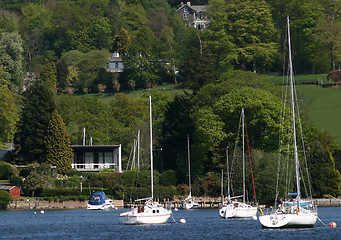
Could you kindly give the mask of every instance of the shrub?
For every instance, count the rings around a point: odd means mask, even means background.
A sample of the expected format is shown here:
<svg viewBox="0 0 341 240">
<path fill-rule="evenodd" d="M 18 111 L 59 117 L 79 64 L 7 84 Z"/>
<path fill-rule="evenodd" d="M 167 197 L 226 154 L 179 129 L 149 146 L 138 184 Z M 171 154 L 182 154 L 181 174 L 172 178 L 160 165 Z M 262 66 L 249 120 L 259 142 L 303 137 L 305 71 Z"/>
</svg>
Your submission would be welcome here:
<svg viewBox="0 0 341 240">
<path fill-rule="evenodd" d="M 341 70 L 337 70 L 333 71 L 330 71 L 327 76 L 327 78 L 329 81 L 340 82 L 341 82 Z"/>
<path fill-rule="evenodd" d="M 13 173 L 13 169 L 11 165 L 7 163 L 0 161 L 0 179 L 6 179 L 6 180 L 10 179 L 10 176 L 12 176 L 14 172 Z"/>
<path fill-rule="evenodd" d="M 11 202 L 11 198 L 10 194 L 6 191 L 0 191 L 0 209 L 6 209 L 8 204 Z"/>
<path fill-rule="evenodd" d="M 113 197 L 113 199 L 121 199 L 119 200 L 123 199 L 124 193 L 124 187 L 121 185 L 115 185 L 111 187 L 110 187 L 107 192 L 108 195 L 112 195 Z"/>
<path fill-rule="evenodd" d="M 177 182 L 176 172 L 173 170 L 169 170 L 167 171 L 166 171 L 161 175 L 160 180 L 160 184 L 164 185 L 165 186 L 176 186 Z"/>
<path fill-rule="evenodd" d="M 10 177 L 10 183 L 12 183 L 16 186 L 21 186 L 21 184 L 22 182 L 20 177 L 16 176 L 14 176 L 14 175 Z"/>
<path fill-rule="evenodd" d="M 135 186 L 136 181 L 137 177 L 137 171 L 129 170 L 130 171 L 126 171 L 122 174 L 122 178 L 125 186 L 127 186 L 131 187 Z"/>
</svg>

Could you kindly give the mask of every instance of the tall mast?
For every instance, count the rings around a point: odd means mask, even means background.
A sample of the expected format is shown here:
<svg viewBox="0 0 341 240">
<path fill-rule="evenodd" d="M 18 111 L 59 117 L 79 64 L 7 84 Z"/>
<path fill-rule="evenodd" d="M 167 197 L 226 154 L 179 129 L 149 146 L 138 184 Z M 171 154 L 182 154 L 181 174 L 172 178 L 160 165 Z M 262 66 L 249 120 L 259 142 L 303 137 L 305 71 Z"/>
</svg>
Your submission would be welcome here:
<svg viewBox="0 0 341 240">
<path fill-rule="evenodd" d="M 189 184 L 189 194 L 191 197 L 191 177 L 190 162 L 190 145 L 189 140 L 189 136 L 187 133 L 187 137 L 188 153 L 188 168 Z"/>
<path fill-rule="evenodd" d="M 140 164 L 140 130 L 138 130 L 137 145 L 137 166 L 139 172 Z"/>
<path fill-rule="evenodd" d="M 151 166 L 151 196 L 153 202 L 153 151 L 152 134 L 152 107 L 151 96 L 149 96 L 150 113 L 150 154 L 151 164 L 150 162 Z"/>
<path fill-rule="evenodd" d="M 245 188 L 245 159 L 244 150 L 245 146 L 244 139 L 244 108 L 242 108 L 242 147 L 243 153 L 242 157 L 243 161 L 243 201 L 245 204 L 245 191 L 246 193 Z"/>
<path fill-rule="evenodd" d="M 221 200 L 223 206 L 224 204 L 224 200 L 223 185 L 223 169 L 221 169 Z"/>
<path fill-rule="evenodd" d="M 229 172 L 229 168 L 228 153 L 228 149 L 229 147 L 227 146 L 226 150 L 227 166 L 227 189 L 228 201 L 230 201 L 230 190 L 229 175 L 230 175 Z"/>
<path fill-rule="evenodd" d="M 290 76 L 291 96 L 292 115 L 293 127 L 293 134 L 294 154 L 295 160 L 296 174 L 297 194 L 297 199 L 301 198 L 300 197 L 300 192 L 299 173 L 299 165 L 297 149 L 296 140 L 295 120 L 295 115 L 294 96 L 294 86 L 293 71 L 292 62 L 291 49 L 290 30 L 289 21 L 289 17 L 287 17 L 288 33 L 288 38 L 289 58 L 289 64 Z"/>
</svg>

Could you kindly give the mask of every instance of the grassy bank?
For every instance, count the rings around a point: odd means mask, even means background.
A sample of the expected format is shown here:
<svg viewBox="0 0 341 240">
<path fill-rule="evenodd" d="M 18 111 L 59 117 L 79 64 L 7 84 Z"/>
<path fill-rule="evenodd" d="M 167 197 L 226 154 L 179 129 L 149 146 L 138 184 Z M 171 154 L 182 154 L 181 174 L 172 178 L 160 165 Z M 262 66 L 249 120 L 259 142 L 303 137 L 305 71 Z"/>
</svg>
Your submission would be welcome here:
<svg viewBox="0 0 341 240">
<path fill-rule="evenodd" d="M 301 106 L 304 115 L 310 122 L 315 123 L 321 128 L 325 130 L 334 137 L 337 143 L 341 146 L 341 125 L 339 124 L 341 121 L 341 88 L 324 88 L 320 86 L 316 85 L 297 85 L 297 90 L 300 97 Z"/>
</svg>

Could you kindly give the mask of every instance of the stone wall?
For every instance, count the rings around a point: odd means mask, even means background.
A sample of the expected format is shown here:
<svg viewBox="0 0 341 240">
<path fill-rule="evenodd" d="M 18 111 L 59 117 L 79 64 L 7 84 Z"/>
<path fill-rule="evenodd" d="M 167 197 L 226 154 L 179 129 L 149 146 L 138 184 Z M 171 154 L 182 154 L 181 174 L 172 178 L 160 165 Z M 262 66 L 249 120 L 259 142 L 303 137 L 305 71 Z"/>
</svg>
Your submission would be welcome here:
<svg viewBox="0 0 341 240">
<path fill-rule="evenodd" d="M 50 201 L 52 202 L 46 201 L 13 201 L 9 204 L 8 209 L 11 210 L 19 210 L 40 209 L 86 209 L 88 201 L 68 201 L 58 202 Z M 114 202 L 114 206 L 118 208 L 123 208 L 123 201 L 121 200 L 113 200 Z"/>
</svg>

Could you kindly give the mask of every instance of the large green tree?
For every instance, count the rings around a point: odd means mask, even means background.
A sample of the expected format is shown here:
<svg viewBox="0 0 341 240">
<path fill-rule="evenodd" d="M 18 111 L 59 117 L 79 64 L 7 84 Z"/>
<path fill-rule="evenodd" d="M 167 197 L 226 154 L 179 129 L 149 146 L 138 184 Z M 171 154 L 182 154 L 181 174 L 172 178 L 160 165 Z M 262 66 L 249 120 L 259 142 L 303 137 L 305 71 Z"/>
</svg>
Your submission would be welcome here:
<svg viewBox="0 0 341 240">
<path fill-rule="evenodd" d="M 36 81 L 31 89 L 27 90 L 24 95 L 23 107 L 18 126 L 18 130 L 15 135 L 15 139 L 17 158 L 18 163 L 31 163 L 36 162 L 41 163 L 46 160 L 46 150 L 44 141 L 44 137 L 53 112 L 55 108 L 52 91 L 41 81 Z"/>
<path fill-rule="evenodd" d="M 16 95 L 13 94 L 9 89 L 7 85 L 4 80 L 0 78 L 0 102 L 2 103 L 0 106 L 0 146 L 3 146 L 2 145 L 13 141 L 13 137 L 16 130 L 16 123 L 19 119 L 16 102 Z M 0 70 L 1 72 L 1 67 Z"/>
<path fill-rule="evenodd" d="M 269 5 L 265 1 L 261 0 L 254 1 L 246 0 L 229 1 L 228 3 L 222 0 L 214 0 L 210 2 L 210 13 L 212 17 L 212 23 L 209 27 L 205 38 L 210 47 L 220 55 L 219 62 L 225 69 L 232 66 L 242 69 L 251 70 L 255 72 L 263 71 L 277 60 L 278 56 L 278 47 L 276 43 L 276 34 Z"/>
<path fill-rule="evenodd" d="M 14 32 L 9 33 L 5 32 L 0 35 L 0 66 L 4 72 L 2 76 L 4 79 L 15 85 L 20 86 L 22 79 L 24 75 L 23 54 L 24 51 L 23 46 L 23 41 L 19 34 Z"/>
<path fill-rule="evenodd" d="M 44 144 L 45 142 L 47 162 L 51 163 L 53 165 L 57 166 L 59 172 L 63 172 L 71 168 L 72 159 L 73 155 L 71 145 L 70 137 L 67 131 L 66 127 L 62 118 L 56 110 L 53 113 L 46 132 L 45 139 Z"/>
</svg>

